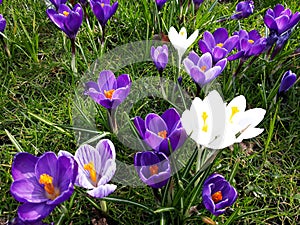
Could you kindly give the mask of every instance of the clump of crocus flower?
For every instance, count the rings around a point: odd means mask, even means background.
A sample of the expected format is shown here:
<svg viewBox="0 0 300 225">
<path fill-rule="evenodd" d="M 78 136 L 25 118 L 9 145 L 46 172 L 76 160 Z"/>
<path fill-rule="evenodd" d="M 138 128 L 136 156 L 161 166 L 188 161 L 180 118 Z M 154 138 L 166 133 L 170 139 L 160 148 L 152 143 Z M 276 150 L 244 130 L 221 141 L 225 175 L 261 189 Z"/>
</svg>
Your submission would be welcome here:
<svg viewBox="0 0 300 225">
<path fill-rule="evenodd" d="M 108 21 L 115 13 L 118 7 L 118 1 L 114 2 L 113 5 L 110 5 L 110 0 L 91 0 L 90 3 L 91 8 L 94 14 L 101 25 L 102 30 L 102 34 L 101 43 L 104 44 L 105 30 L 106 25 Z"/>
<path fill-rule="evenodd" d="M 219 28 L 213 32 L 213 34 L 212 35 L 209 31 L 205 31 L 203 35 L 203 39 L 199 40 L 198 45 L 199 43 L 199 48 L 203 54 L 207 52 L 211 53 L 213 59 L 213 63 L 215 63 L 227 56 L 234 48 L 236 45 L 239 39 L 238 35 L 234 35 L 230 37 L 229 38 L 228 31 L 224 28 Z"/>
<path fill-rule="evenodd" d="M 162 73 L 166 66 L 168 62 L 168 49 L 167 45 L 162 45 L 164 46 L 158 46 L 156 49 L 153 45 L 151 48 L 151 56 L 152 60 L 159 72 L 160 76 L 162 76 Z"/>
<path fill-rule="evenodd" d="M 169 159 L 168 158 L 164 153 L 160 152 L 149 151 L 145 151 L 143 152 L 139 152 L 135 154 L 134 161 L 134 165 L 137 172 L 141 180 L 149 186 L 155 188 L 160 188 L 166 185 L 171 175 L 171 171 Z"/>
<path fill-rule="evenodd" d="M 39 157 L 34 156 L 28 153 L 23 152 L 16 155 L 13 161 L 12 170 L 13 183 L 11 185 L 10 192 L 17 201 L 23 203 L 18 209 L 18 217 L 25 222 L 37 222 L 47 217 L 56 206 L 70 198 L 74 189 L 74 183 L 78 173 L 78 165 L 72 158 L 64 156 L 57 156 L 52 152 L 47 152 Z"/>
<path fill-rule="evenodd" d="M 246 0 L 248 1 L 243 1 L 238 3 L 236 6 L 236 13 L 230 17 L 232 18 L 230 19 L 241 19 L 249 17 L 252 13 L 253 15 L 254 6 L 254 2 L 251 0 Z"/>
<path fill-rule="evenodd" d="M 295 73 L 294 73 L 290 70 L 289 70 L 285 72 L 282 78 L 278 92 L 278 96 L 280 96 L 284 93 L 288 91 L 295 83 L 297 79 L 297 77 Z"/>
<path fill-rule="evenodd" d="M 139 134 L 146 144 L 151 147 L 154 151 L 159 152 L 163 152 L 167 156 L 168 156 L 179 148 L 183 145 L 187 137 L 186 133 L 181 123 L 179 113 L 173 108 L 167 110 L 160 116 L 154 113 L 151 113 L 146 116 L 145 120 L 138 116 L 134 118 L 134 124 Z"/>
<path fill-rule="evenodd" d="M 238 196 L 238 194 L 234 187 L 230 185 L 230 184 L 222 175 L 215 173 L 211 175 L 210 175 L 204 182 L 202 190 L 202 200 L 203 204 L 207 210 L 209 210 L 213 215 L 218 216 L 225 213 L 227 208 L 231 206 L 236 200 Z"/>
<path fill-rule="evenodd" d="M 218 76 L 219 76 L 224 69 L 227 63 L 227 59 L 225 58 L 219 61 L 213 66 L 212 61 L 212 57 L 210 53 L 208 52 L 204 54 L 200 57 L 193 51 L 189 53 L 188 57 L 183 60 L 183 63 L 187 72 L 192 78 L 196 84 L 202 87 L 213 80 Z"/>
</svg>

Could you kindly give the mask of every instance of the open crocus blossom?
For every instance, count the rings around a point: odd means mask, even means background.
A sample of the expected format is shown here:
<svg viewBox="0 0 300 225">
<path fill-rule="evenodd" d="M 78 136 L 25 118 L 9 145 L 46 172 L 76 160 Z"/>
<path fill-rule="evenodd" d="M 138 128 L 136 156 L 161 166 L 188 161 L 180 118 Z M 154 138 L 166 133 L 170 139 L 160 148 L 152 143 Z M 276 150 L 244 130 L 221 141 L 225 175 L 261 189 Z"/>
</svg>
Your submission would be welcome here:
<svg viewBox="0 0 300 225">
<path fill-rule="evenodd" d="M 61 4 L 64 4 L 68 1 L 66 0 L 50 0 L 50 2 L 54 5 L 57 10 Z"/>
<path fill-rule="evenodd" d="M 234 35 L 231 37 L 228 36 L 228 31 L 224 28 L 218 28 L 217 31 L 216 29 L 212 35 L 209 31 L 205 31 L 203 35 L 203 40 L 199 40 L 198 44 L 200 49 L 202 53 L 210 52 L 212 55 L 213 59 L 213 63 L 215 63 L 227 56 L 233 49 L 236 45 L 239 39 L 238 35 Z"/>
<path fill-rule="evenodd" d="M 232 18 L 230 19 L 241 19 L 249 17 L 252 13 L 253 15 L 254 6 L 254 2 L 251 0 L 246 0 L 248 1 L 243 1 L 238 3 L 236 6 L 236 13 L 230 17 Z"/>
<path fill-rule="evenodd" d="M 227 59 L 226 58 L 221 60 L 217 62 L 215 66 L 212 65 L 212 57 L 210 53 L 208 52 L 204 54 L 200 57 L 193 51 L 189 53 L 188 57 L 183 60 L 183 63 L 187 72 L 192 78 L 199 86 L 203 86 L 208 83 L 215 79 L 218 75 L 219 76 L 224 69 L 227 63 Z"/>
<path fill-rule="evenodd" d="M 283 76 L 280 84 L 279 91 L 278 90 L 279 95 L 287 91 L 293 86 L 297 79 L 297 77 L 295 73 L 294 73 L 290 70 L 288 71 L 286 71 Z"/>
<path fill-rule="evenodd" d="M 28 153 L 22 152 L 15 156 L 12 166 L 12 172 L 13 182 L 10 189 L 11 193 L 16 200 L 23 203 L 18 209 L 18 217 L 25 222 L 36 222 L 48 216 L 57 205 L 68 199 L 73 194 L 75 180 L 78 173 L 78 167 L 76 162 L 71 158 L 64 156 L 57 156 L 52 152 L 45 152 L 41 157 L 36 157 Z"/>
<path fill-rule="evenodd" d="M 105 197 L 114 192 L 117 186 L 113 184 L 107 184 L 112 178 L 116 170 L 116 165 L 115 161 L 116 157 L 115 148 L 113 144 L 110 140 L 106 139 L 101 139 L 98 143 L 95 148 L 87 144 L 79 147 L 75 153 L 75 157 L 74 157 L 78 164 L 79 169 L 78 172 L 78 177 L 76 183 L 79 186 L 88 189 L 87 193 L 92 196 L 96 198 L 101 198 Z M 63 154 L 67 155 L 65 151 Z"/>
<path fill-rule="evenodd" d="M 221 175 L 216 173 L 215 173 L 211 175 L 204 181 L 202 192 L 202 201 L 206 209 L 210 211 L 213 215 L 218 216 L 224 213 L 225 213 L 227 207 L 230 207 L 236 200 L 238 196 L 238 194 L 234 187 L 232 187 L 228 181 Z"/>
<path fill-rule="evenodd" d="M 198 37 L 198 33 L 199 33 L 198 29 L 194 31 L 192 35 L 188 38 L 187 37 L 187 32 L 185 27 L 182 27 L 180 31 L 179 30 L 179 34 L 174 27 L 171 27 L 168 33 L 168 37 L 170 41 L 174 47 L 178 52 L 179 59 L 179 63 L 181 63 L 182 56 L 189 47 L 189 46 L 193 44 L 193 43 L 196 39 Z"/>
<path fill-rule="evenodd" d="M 183 145 L 187 137 L 186 133 L 181 123 L 179 113 L 173 108 L 167 110 L 160 116 L 156 114 L 152 113 L 148 114 L 144 120 L 138 116 L 134 118 L 134 124 L 139 134 L 146 143 L 154 150 L 158 152 L 163 152 L 167 156 L 169 156 L 171 152 L 170 151 L 169 142 L 171 146 L 171 151 L 175 151 Z"/>
<path fill-rule="evenodd" d="M 2 32 L 3 33 L 6 27 L 6 21 L 2 14 L 0 14 L 0 32 Z"/>
<path fill-rule="evenodd" d="M 241 59 L 246 60 L 252 56 L 256 56 L 260 54 L 265 50 L 266 46 L 266 38 L 260 36 L 259 32 L 256 30 L 251 30 L 248 34 L 248 32 L 244 30 L 240 30 L 237 34 L 239 38 L 239 40 L 236 45 L 237 53 L 233 54 L 228 57 L 228 60 L 235 60 L 239 58 L 243 58 Z"/>
<path fill-rule="evenodd" d="M 156 49 L 153 45 L 151 48 L 151 56 L 152 60 L 154 63 L 160 74 L 164 70 L 168 62 L 168 49 L 167 45 L 162 45 L 164 46 L 158 46 Z"/>
<path fill-rule="evenodd" d="M 78 32 L 83 20 L 83 12 L 82 8 L 80 4 L 76 4 L 73 8 L 72 11 L 67 5 L 63 4 L 62 3 L 59 7 L 58 12 L 57 12 L 53 9 L 47 9 L 47 14 L 51 21 L 67 35 L 71 40 L 75 40 L 76 35 Z"/>
<path fill-rule="evenodd" d="M 128 74 L 122 74 L 116 79 L 112 71 L 108 70 L 103 70 L 105 71 L 100 72 L 99 77 L 97 83 L 92 81 L 86 83 L 86 89 L 85 94 L 88 95 L 97 103 L 108 109 L 113 109 L 123 102 L 128 95 L 130 91 L 131 83 L 130 78 Z"/>
<path fill-rule="evenodd" d="M 90 3 L 91 8 L 98 21 L 99 21 L 102 27 L 102 29 L 106 25 L 108 20 L 114 15 L 118 7 L 118 1 L 114 2 L 113 5 L 110 5 L 110 0 L 91 0 Z"/>
<path fill-rule="evenodd" d="M 160 188 L 166 185 L 171 175 L 170 163 L 169 160 L 164 153 L 158 152 L 148 151 L 144 151 L 146 152 L 139 152 L 135 154 L 134 161 L 134 165 L 137 172 L 141 180 L 148 185 L 154 188 Z"/>
</svg>

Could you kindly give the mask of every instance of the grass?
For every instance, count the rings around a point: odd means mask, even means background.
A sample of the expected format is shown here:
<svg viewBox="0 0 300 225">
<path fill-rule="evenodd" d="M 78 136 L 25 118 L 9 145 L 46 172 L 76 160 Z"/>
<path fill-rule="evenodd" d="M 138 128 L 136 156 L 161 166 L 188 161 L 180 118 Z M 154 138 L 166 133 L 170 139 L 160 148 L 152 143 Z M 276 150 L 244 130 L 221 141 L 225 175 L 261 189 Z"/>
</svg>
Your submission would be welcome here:
<svg viewBox="0 0 300 225">
<path fill-rule="evenodd" d="M 4 33 L 6 42 L 11 54 L 10 59 L 4 50 L 0 49 L 0 104 L 1 108 L 0 121 L 0 188 L 1 192 L 0 225 L 16 217 L 16 211 L 19 203 L 13 199 L 9 191 L 12 180 L 10 168 L 14 155 L 21 150 L 37 155 L 50 151 L 64 150 L 74 153 L 78 146 L 75 134 L 71 128 L 73 121 L 72 112 L 74 105 L 74 91 L 81 83 L 80 79 L 97 58 L 118 46 L 132 42 L 152 39 L 158 31 L 153 12 L 155 5 L 153 1 L 140 0 L 133 2 L 120 0 L 117 12 L 108 25 L 105 48 L 101 50 L 98 41 L 100 34 L 97 21 L 89 8 L 90 29 L 84 21 L 77 38 L 77 61 L 78 75 L 73 75 L 71 68 L 70 42 L 51 22 L 46 15 L 44 2 L 40 0 L 5 0 L 0 7 L 0 12 L 7 19 L 7 27 Z M 273 61 L 268 61 L 263 54 L 251 67 L 239 74 L 233 85 L 231 77 L 237 67 L 237 62 L 231 62 L 218 80 L 226 102 L 240 94 L 245 95 L 248 108 L 262 107 L 268 111 L 261 126 L 265 128 L 264 134 L 231 148 L 224 149 L 212 168 L 232 181 L 239 193 L 239 198 L 233 207 L 234 213 L 229 216 L 221 216 L 216 219 L 220 224 L 226 223 L 226 219 L 230 218 L 230 224 L 297 224 L 300 220 L 300 179 L 299 120 L 299 83 L 286 93 L 279 106 L 277 115 L 275 97 L 282 74 L 289 69 L 297 73 L 300 66 L 299 54 L 292 55 L 295 49 L 299 48 L 299 38 L 300 33 L 299 26 L 294 31 L 286 47 Z M 109 215 L 104 216 L 99 208 L 100 200 L 89 199 L 83 190 L 77 188 L 72 198 L 55 209 L 45 221 L 54 221 L 61 224 L 95 224 L 105 217 L 109 224 L 158 224 L 160 219 L 141 208 L 130 204 L 108 200 Z M 199 28 L 199 39 L 205 30 L 212 32 L 220 26 L 226 27 L 231 33 L 240 28 L 248 30 L 257 29 L 264 35 L 265 29 L 262 19 L 266 9 L 275 5 L 278 1 L 255 1 L 255 13 L 248 19 L 219 24 L 212 21 L 232 14 L 236 1 L 229 3 L 216 3 L 211 11 L 209 10 L 215 1 L 206 0 L 196 16 L 190 8 L 180 25 L 175 1 L 168 1 L 162 11 L 162 32 L 166 33 L 171 24 L 178 29 L 183 25 L 187 26 L 189 35 L 195 28 Z M 146 206 L 156 211 L 156 203 L 151 188 L 136 188 L 119 185 L 117 191 L 108 197 L 130 200 Z M 145 76 L 157 76 L 156 70 L 150 62 L 131 64 L 118 70 L 116 74 L 129 73 L 133 81 Z M 149 112 L 162 112 L 169 106 L 158 100 L 148 99 L 146 105 L 139 102 L 132 109 L 130 116 L 140 115 L 144 117 Z M 130 148 L 122 145 L 115 136 L 109 135 L 115 144 L 118 151 L 117 159 L 130 163 L 133 159 L 133 153 Z M 192 96 L 196 89 L 188 75 L 183 73 L 183 86 Z M 300 11 L 299 5 L 296 0 L 284 2 L 293 12 Z M 174 68 L 168 67 L 166 73 L 171 79 L 175 79 Z M 196 42 L 191 49 L 199 52 Z M 208 211 L 203 210 L 205 216 L 211 216 Z M 199 224 L 199 221 L 190 221 L 189 224 Z M 20 146 L 18 150 L 12 139 Z M 105 126 L 98 125 L 103 130 Z"/>
</svg>

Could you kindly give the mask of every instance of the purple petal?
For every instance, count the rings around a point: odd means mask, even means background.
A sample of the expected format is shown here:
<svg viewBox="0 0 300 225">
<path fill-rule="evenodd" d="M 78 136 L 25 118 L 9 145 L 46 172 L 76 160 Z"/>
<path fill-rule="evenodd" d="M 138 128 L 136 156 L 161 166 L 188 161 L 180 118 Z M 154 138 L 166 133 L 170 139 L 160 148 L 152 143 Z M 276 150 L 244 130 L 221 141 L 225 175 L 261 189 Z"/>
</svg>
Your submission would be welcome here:
<svg viewBox="0 0 300 225">
<path fill-rule="evenodd" d="M 35 222 L 43 219 L 49 215 L 55 207 L 55 206 L 45 204 L 45 203 L 36 204 L 34 203 L 24 203 L 23 205 L 19 206 L 18 211 L 18 215 L 21 220 L 29 222 Z"/>
<path fill-rule="evenodd" d="M 226 56 L 228 52 L 225 48 L 221 48 L 217 46 L 213 49 L 212 55 L 213 57 L 213 61 L 216 62 L 222 59 Z"/>
<path fill-rule="evenodd" d="M 275 21 L 277 25 L 278 31 L 279 35 L 280 34 L 287 30 L 288 28 L 289 18 L 288 16 L 281 16 L 277 18 L 276 17 Z"/>
<path fill-rule="evenodd" d="M 123 74 L 119 76 L 118 75 L 117 82 L 117 88 L 120 88 L 125 87 L 131 84 L 130 78 L 128 74 Z"/>
<path fill-rule="evenodd" d="M 145 122 L 141 117 L 137 116 L 138 117 L 135 117 L 133 121 L 136 128 L 139 134 L 142 138 L 143 139 L 144 139 L 144 135 L 146 130 L 145 126 Z"/>
<path fill-rule="evenodd" d="M 204 81 L 203 85 L 208 83 L 215 79 L 215 78 L 221 74 L 221 67 L 217 66 L 214 67 L 208 70 L 205 74 L 205 83 Z"/>
<path fill-rule="evenodd" d="M 204 83 L 205 79 L 205 73 L 204 75 L 203 71 L 201 71 L 199 67 L 193 67 L 190 71 L 190 75 L 192 78 L 197 84 L 202 85 Z"/>
<path fill-rule="evenodd" d="M 273 17 L 267 14 L 264 16 L 264 22 L 268 28 L 275 30 L 277 30 L 277 26 L 275 21 Z"/>
<path fill-rule="evenodd" d="M 188 56 L 188 59 L 192 61 L 194 64 L 195 65 L 197 65 L 200 59 L 200 58 L 197 53 L 196 53 L 193 51 L 191 51 Z"/>
<path fill-rule="evenodd" d="M 284 10 L 285 9 L 283 5 L 279 4 L 278 4 L 274 7 L 273 12 L 274 10 L 274 17 L 279 17 L 280 15 Z"/>
<path fill-rule="evenodd" d="M 237 35 L 235 35 L 227 39 L 224 43 L 223 48 L 227 49 L 227 50 L 229 54 L 236 45 L 239 40 L 239 36 Z"/>
<path fill-rule="evenodd" d="M 147 115 L 145 119 L 145 124 L 146 130 L 149 130 L 155 133 L 156 135 L 159 132 L 166 130 L 166 131 L 168 130 L 167 126 L 165 122 L 161 117 L 156 114 L 152 113 L 151 113 Z"/>
<path fill-rule="evenodd" d="M 114 90 L 117 89 L 117 85 L 115 76 L 112 71 L 108 70 L 102 70 L 104 71 L 100 72 L 99 77 L 97 82 L 100 90 L 103 92 L 104 92 L 104 90 L 108 91 L 114 89 Z"/>
<path fill-rule="evenodd" d="M 177 126 L 178 122 L 180 122 L 180 116 L 178 112 L 173 108 L 171 108 L 167 110 L 161 115 L 161 117 L 165 122 L 167 126 L 167 131 L 170 132 Z"/>
<path fill-rule="evenodd" d="M 249 39 L 255 41 L 261 38 L 261 37 L 258 31 L 256 30 L 251 30 L 249 33 Z"/>
<path fill-rule="evenodd" d="M 146 130 L 144 137 L 144 141 L 153 149 L 157 151 L 158 151 L 161 143 L 161 142 L 165 139 L 161 137 L 156 133 L 151 132 L 153 131 Z"/>
<path fill-rule="evenodd" d="M 230 55 L 227 59 L 228 61 L 232 61 L 240 58 L 243 57 L 244 53 L 243 49 L 242 51 L 240 51 L 235 54 Z"/>
<path fill-rule="evenodd" d="M 212 66 L 212 55 L 210 53 L 207 53 L 203 54 L 200 58 L 200 60 L 199 60 L 197 65 L 200 69 L 205 68 L 204 71 L 205 71 L 211 68 Z"/>
<path fill-rule="evenodd" d="M 203 54 L 207 52 L 212 52 L 210 51 L 214 48 L 212 46 L 211 48 L 206 44 L 207 43 L 202 40 L 199 40 L 198 45 L 200 50 Z"/>
<path fill-rule="evenodd" d="M 225 59 L 227 58 L 223 59 L 217 62 L 215 66 L 220 66 L 221 70 L 220 73 L 223 71 L 227 64 L 227 59 Z"/>
<path fill-rule="evenodd" d="M 203 35 L 203 41 L 202 40 L 201 42 L 203 42 L 205 43 L 208 49 L 210 49 L 209 52 L 217 43 L 216 44 L 215 39 L 214 37 L 210 32 L 206 31 L 205 31 Z M 200 40 L 199 42 L 199 46 L 200 45 Z"/>
<path fill-rule="evenodd" d="M 219 28 L 213 33 L 214 41 L 215 39 L 215 44 L 224 43 L 228 38 L 228 33 L 226 29 L 224 28 Z"/>
<path fill-rule="evenodd" d="M 38 157 L 36 157 L 28 153 L 24 152 L 25 153 L 19 153 L 15 155 L 12 166 L 12 176 L 15 181 L 20 179 L 24 179 L 29 178 L 35 176 L 35 165 L 38 159 Z"/>
<path fill-rule="evenodd" d="M 35 173 L 38 180 L 42 174 L 47 174 L 51 176 L 55 179 L 55 178 L 57 174 L 57 158 L 54 152 L 46 152 L 40 157 L 36 164 L 35 171 Z"/>
</svg>

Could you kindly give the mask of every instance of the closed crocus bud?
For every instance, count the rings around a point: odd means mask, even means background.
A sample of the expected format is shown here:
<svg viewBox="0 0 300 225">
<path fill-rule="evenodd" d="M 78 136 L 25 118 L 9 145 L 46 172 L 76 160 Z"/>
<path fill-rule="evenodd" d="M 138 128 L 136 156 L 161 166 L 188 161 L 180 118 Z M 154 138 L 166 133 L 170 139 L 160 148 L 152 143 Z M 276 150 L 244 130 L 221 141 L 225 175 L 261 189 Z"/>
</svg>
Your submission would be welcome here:
<svg viewBox="0 0 300 225">
<path fill-rule="evenodd" d="M 287 91 L 293 86 L 297 79 L 297 77 L 295 73 L 294 73 L 290 70 L 288 71 L 286 71 L 282 78 L 278 93 L 279 93 L 279 95 Z"/>
<path fill-rule="evenodd" d="M 252 1 L 241 1 L 243 2 L 239 2 L 236 6 L 236 13 L 230 17 L 232 18 L 230 19 L 241 19 L 249 17 L 252 13 L 253 15 L 254 6 L 254 2 Z"/>
<path fill-rule="evenodd" d="M 158 46 L 156 49 L 153 45 L 151 48 L 151 56 L 152 60 L 154 63 L 156 67 L 160 73 L 164 70 L 168 62 L 168 49 L 167 45 L 162 45 L 164 46 Z"/>
<path fill-rule="evenodd" d="M 4 17 L 0 14 L 0 32 L 2 32 L 3 33 L 6 27 L 6 21 Z"/>
</svg>

